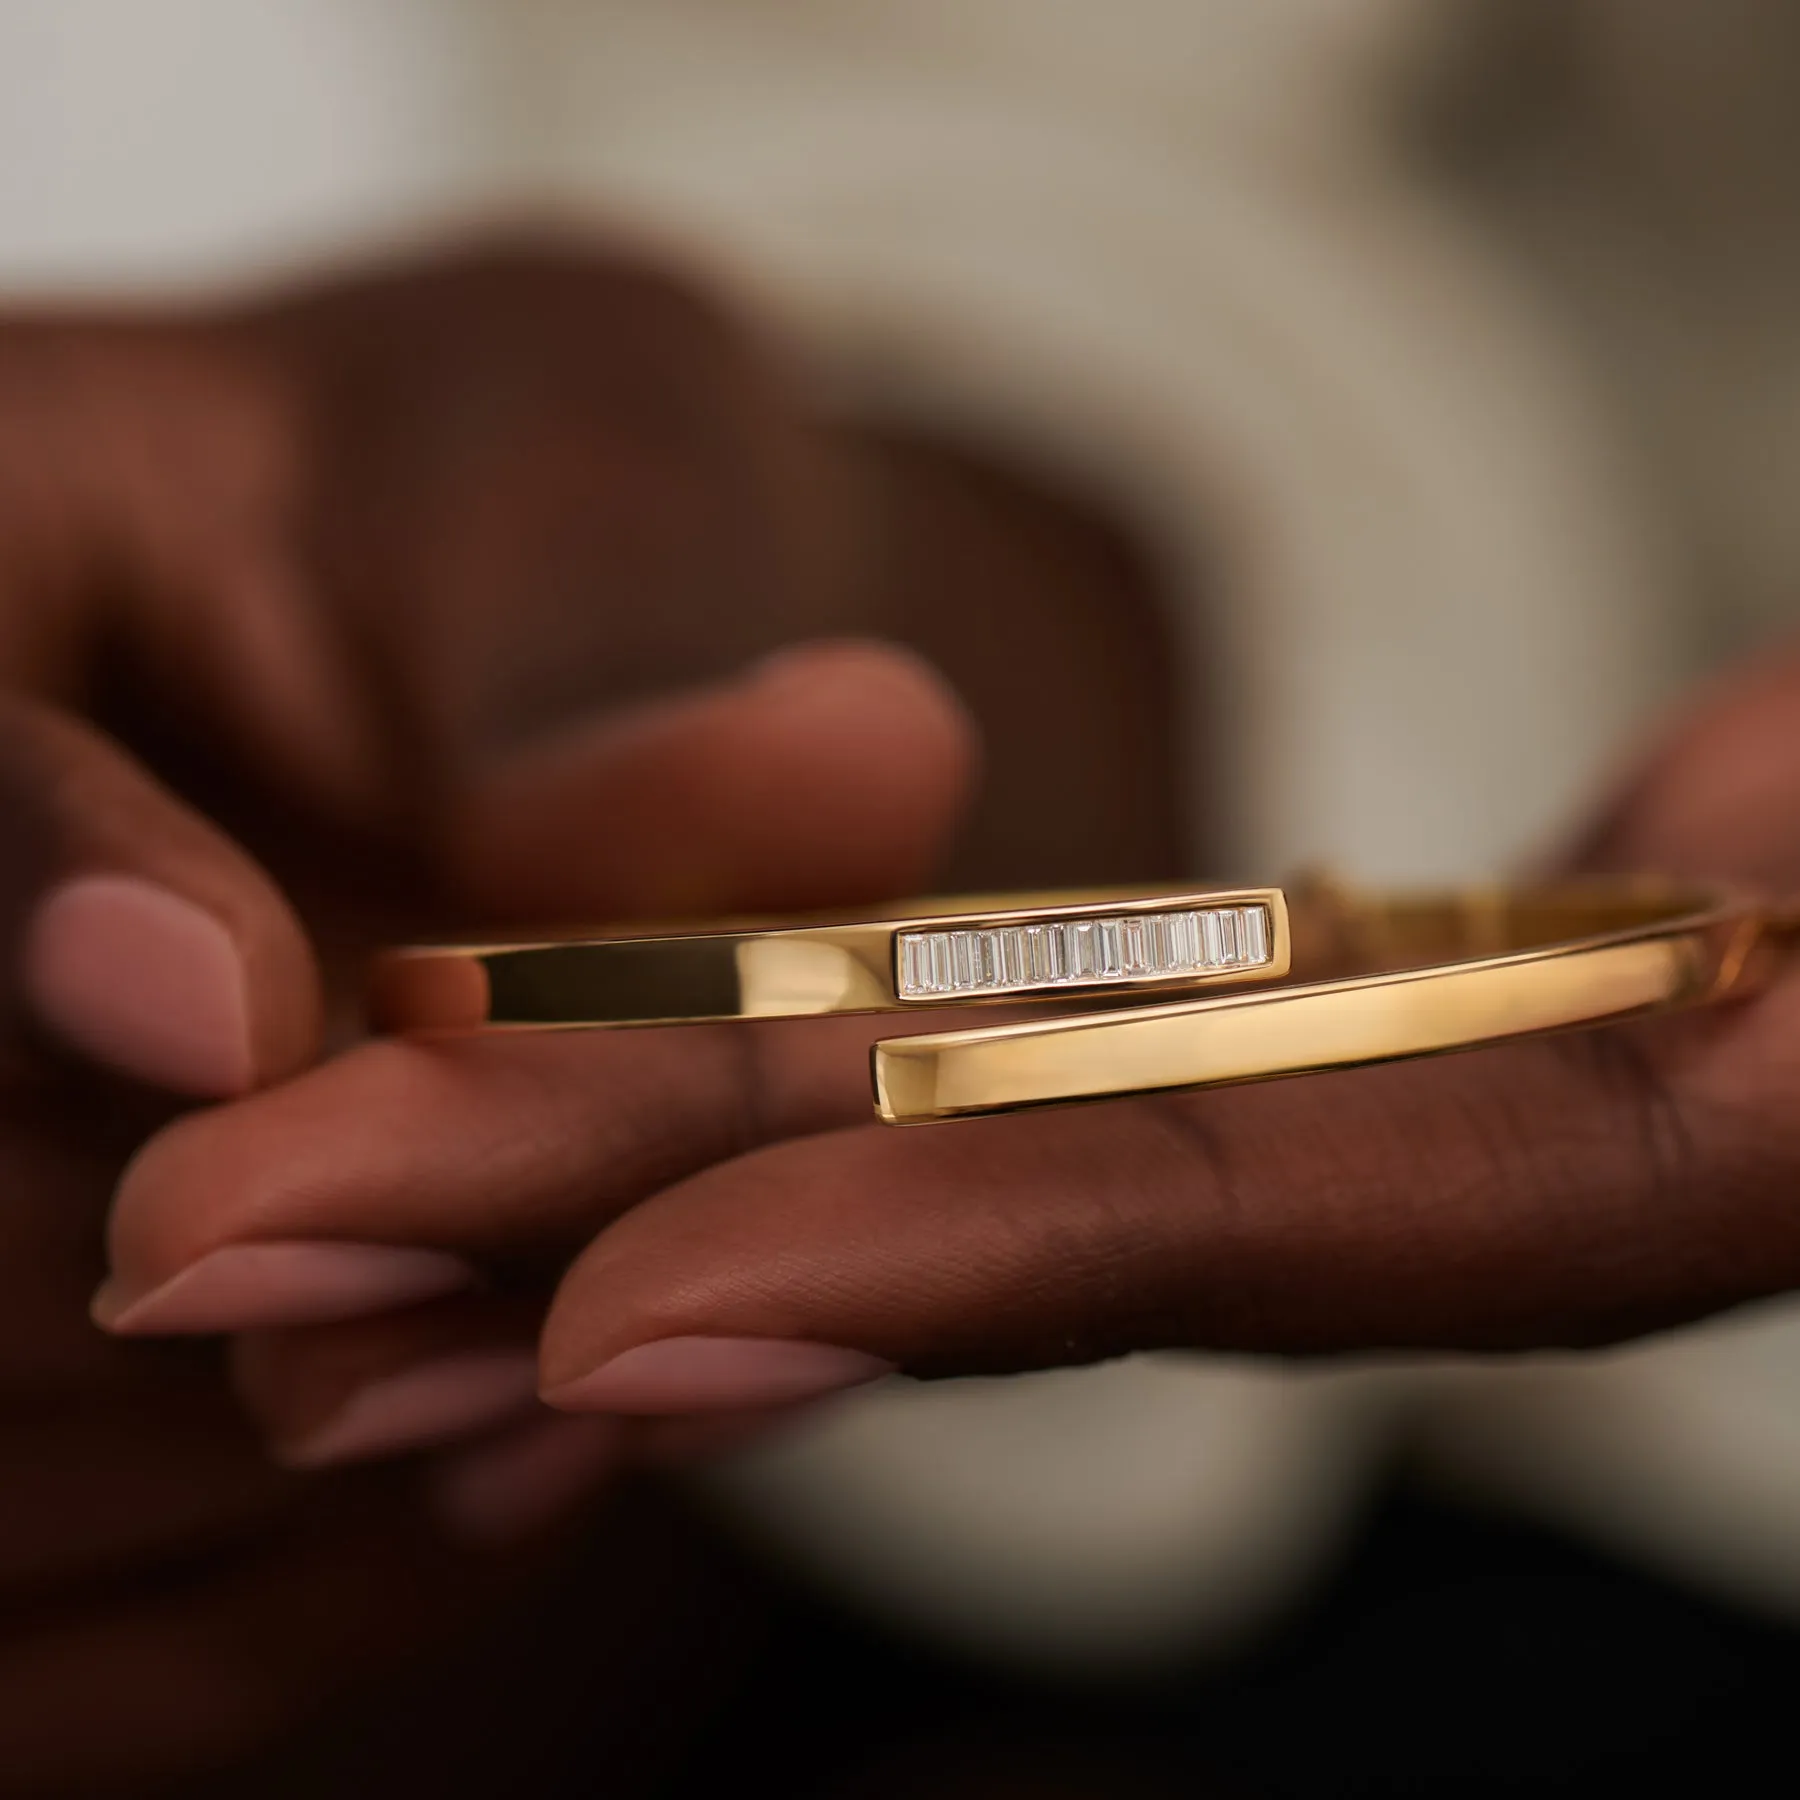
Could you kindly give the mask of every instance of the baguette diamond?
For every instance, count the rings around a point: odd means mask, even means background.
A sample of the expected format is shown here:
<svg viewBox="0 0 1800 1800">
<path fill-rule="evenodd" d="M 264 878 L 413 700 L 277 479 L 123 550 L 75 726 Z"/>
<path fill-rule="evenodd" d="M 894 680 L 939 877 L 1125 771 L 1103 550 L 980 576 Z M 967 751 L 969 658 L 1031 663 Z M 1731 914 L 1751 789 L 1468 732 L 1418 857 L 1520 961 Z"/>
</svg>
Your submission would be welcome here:
<svg viewBox="0 0 1800 1800">
<path fill-rule="evenodd" d="M 1252 905 L 1045 921 L 1041 924 L 901 933 L 896 961 L 897 990 L 902 1000 L 1017 993 L 1056 988 L 1163 979 L 1265 965 L 1273 960 L 1271 923 L 1265 906 Z"/>
</svg>

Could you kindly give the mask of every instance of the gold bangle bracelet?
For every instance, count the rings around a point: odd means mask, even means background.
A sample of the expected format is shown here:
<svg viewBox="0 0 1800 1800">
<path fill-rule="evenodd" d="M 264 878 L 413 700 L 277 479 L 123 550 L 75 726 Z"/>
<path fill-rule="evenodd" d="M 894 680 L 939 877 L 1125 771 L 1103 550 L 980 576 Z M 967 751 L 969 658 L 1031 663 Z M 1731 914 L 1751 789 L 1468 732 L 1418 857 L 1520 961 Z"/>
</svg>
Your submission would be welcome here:
<svg viewBox="0 0 1800 1800">
<path fill-rule="evenodd" d="M 1285 976 L 1290 962 L 1288 912 L 1280 889 L 1207 890 L 1181 889 L 1000 895 L 919 902 L 903 916 L 849 915 L 774 923 L 743 923 L 542 941 L 409 947 L 384 954 L 374 969 L 370 1002 L 379 1027 L 405 1031 L 545 1029 L 786 1018 L 1192 990 Z"/>
<path fill-rule="evenodd" d="M 412 1032 L 637 1026 L 1062 1001 L 1061 1017 L 884 1039 L 871 1052 L 876 1113 L 889 1124 L 927 1123 L 1068 1102 L 1241 1083 L 1457 1051 L 1516 1038 L 1608 1024 L 1752 991 L 1774 959 L 1763 951 L 1777 933 L 1800 930 L 1800 917 L 1743 894 L 1619 879 L 1532 889 L 1380 896 L 1313 879 L 1282 889 L 1085 891 L 918 902 L 901 917 L 849 916 L 528 942 L 413 947 L 386 953 L 375 969 L 372 1011 L 383 1028 Z M 1243 991 L 1189 997 L 1231 983 Z"/>
<path fill-rule="evenodd" d="M 871 1052 L 877 1113 L 889 1123 L 909 1124 L 979 1116 L 1056 1103 L 1234 1084 L 1424 1056 L 1643 1016 L 1749 991 L 1772 960 L 1758 952 L 1783 921 L 1746 897 L 1642 883 L 1611 882 L 1530 892 L 1380 898 L 1322 886 L 1291 894 L 1297 984 L 1189 1002 L 886 1040 Z M 1338 978 L 1305 981 L 1315 971 Z"/>
</svg>

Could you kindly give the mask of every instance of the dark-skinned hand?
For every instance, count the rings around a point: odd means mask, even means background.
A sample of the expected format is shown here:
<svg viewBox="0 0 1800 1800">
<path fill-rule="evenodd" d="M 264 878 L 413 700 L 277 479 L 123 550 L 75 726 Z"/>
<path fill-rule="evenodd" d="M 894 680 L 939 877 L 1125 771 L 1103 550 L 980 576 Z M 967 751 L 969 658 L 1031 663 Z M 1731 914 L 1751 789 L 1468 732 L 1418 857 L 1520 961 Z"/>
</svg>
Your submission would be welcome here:
<svg viewBox="0 0 1800 1800">
<path fill-rule="evenodd" d="M 1499 1351 L 1605 1343 L 1788 1288 L 1800 1277 L 1800 1233 L 1790 1203 L 1800 1172 L 1800 970 L 1788 969 L 1755 998 L 1645 1024 L 1269 1085 L 899 1131 L 869 1121 L 863 1029 L 812 1024 L 367 1045 L 326 1068 L 238 1106 L 179 1124 L 146 1149 L 125 1183 L 112 1237 L 115 1266 L 136 1291 L 169 1281 L 223 1245 L 353 1238 L 501 1262 L 527 1248 L 585 1244 L 559 1285 L 541 1340 L 543 1392 L 561 1408 L 631 1416 L 703 1415 L 782 1405 L 895 1368 L 921 1376 L 1033 1369 L 1164 1347 L 1299 1354 L 1405 1348 Z M 1800 876 L 1800 661 L 1789 655 L 1702 698 L 1582 840 L 1573 865 L 1731 878 L 1791 895 Z M 277 1434 L 344 1401 L 307 1383 L 320 1347 L 309 1332 L 286 1332 L 261 1343 L 253 1398 Z M 418 1359 L 417 1321 L 340 1327 L 359 1382 Z M 374 1115 L 404 1128 L 377 1136 L 357 1123 Z"/>
<path fill-rule="evenodd" d="M 606 1426 L 543 1419 L 420 1482 L 412 1469 L 295 1476 L 276 1467 L 244 1420 L 217 1343 L 118 1343 L 89 1323 L 109 1198 L 130 1156 L 173 1117 L 235 1119 L 254 1093 L 288 1093 L 348 1031 L 369 947 L 444 922 L 557 919 L 830 902 L 915 886 L 934 862 L 970 767 L 968 725 L 938 681 L 910 656 L 846 642 L 757 659 L 860 616 L 845 573 L 833 453 L 778 365 L 729 317 L 680 283 L 622 260 L 517 247 L 214 312 L 0 321 L 0 1024 L 0 1790 L 146 1793 L 163 1772 L 221 1763 L 430 1642 L 521 1573 L 507 1556 L 471 1557 L 453 1538 L 526 1529 L 614 1455 Z M 547 1291 L 529 1254 L 477 1293 L 464 1251 L 397 1240 L 381 1251 L 252 1257 L 187 1299 L 190 1325 L 229 1326 L 255 1297 L 292 1322 L 400 1302 L 478 1352 L 492 1418 L 532 1405 L 514 1353 L 533 1338 Z M 372 1090 L 350 1137 L 404 1147 L 414 1128 Z M 223 1196 L 230 1175 L 205 1152 L 180 1182 L 195 1205 Z M 100 1311 L 115 1318 L 138 1274 L 121 1267 Z"/>
</svg>

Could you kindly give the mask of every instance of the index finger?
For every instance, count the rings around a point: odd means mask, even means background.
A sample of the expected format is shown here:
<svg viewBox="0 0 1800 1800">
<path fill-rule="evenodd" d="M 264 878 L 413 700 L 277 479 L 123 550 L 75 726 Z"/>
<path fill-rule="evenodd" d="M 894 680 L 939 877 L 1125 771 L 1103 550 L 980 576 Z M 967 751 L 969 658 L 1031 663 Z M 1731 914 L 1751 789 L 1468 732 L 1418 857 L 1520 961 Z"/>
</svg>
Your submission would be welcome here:
<svg viewBox="0 0 1800 1800">
<path fill-rule="evenodd" d="M 619 1211 L 695 1170 L 779 1136 L 800 1134 L 868 1116 L 865 1020 L 580 1034 L 471 1036 L 434 1042 L 379 1041 L 239 1104 L 179 1120 L 150 1141 L 127 1171 L 115 1202 L 110 1235 L 115 1310 L 153 1293 L 226 1246 L 301 1243 L 420 1245 L 510 1259 L 576 1248 Z M 150 1309 L 137 1315 L 136 1329 L 213 1331 L 289 1322 L 278 1314 L 221 1312 L 215 1307 L 191 1321 Z"/>
</svg>

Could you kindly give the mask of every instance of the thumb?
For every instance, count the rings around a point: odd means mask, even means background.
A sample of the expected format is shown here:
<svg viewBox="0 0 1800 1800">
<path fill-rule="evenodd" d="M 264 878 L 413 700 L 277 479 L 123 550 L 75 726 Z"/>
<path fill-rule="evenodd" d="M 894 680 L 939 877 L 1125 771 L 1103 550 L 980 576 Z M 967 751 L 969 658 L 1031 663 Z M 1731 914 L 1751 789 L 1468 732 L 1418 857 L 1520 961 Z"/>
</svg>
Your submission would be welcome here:
<svg viewBox="0 0 1800 1800">
<path fill-rule="evenodd" d="M 526 919 L 711 914 L 851 903 L 914 891 L 942 856 L 973 778 L 978 754 L 973 724 L 942 678 L 909 652 L 878 643 L 845 641 L 804 645 L 757 665 L 736 681 L 586 726 L 515 755 L 473 785 L 454 819 L 447 852 L 460 889 L 488 915 Z"/>
<path fill-rule="evenodd" d="M 320 1030 L 321 998 L 312 953 L 300 926 L 273 883 L 247 855 L 160 785 L 117 744 L 85 725 L 33 701 L 0 698 L 0 937 L 7 959 L 0 981 L 0 1010 L 15 1046 L 43 1033 L 118 1073 L 182 1093 L 217 1097 L 247 1090 L 302 1065 L 313 1053 Z"/>
</svg>

